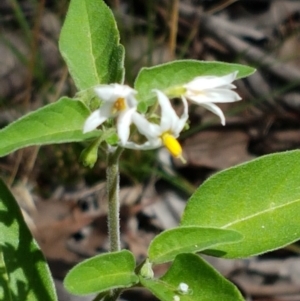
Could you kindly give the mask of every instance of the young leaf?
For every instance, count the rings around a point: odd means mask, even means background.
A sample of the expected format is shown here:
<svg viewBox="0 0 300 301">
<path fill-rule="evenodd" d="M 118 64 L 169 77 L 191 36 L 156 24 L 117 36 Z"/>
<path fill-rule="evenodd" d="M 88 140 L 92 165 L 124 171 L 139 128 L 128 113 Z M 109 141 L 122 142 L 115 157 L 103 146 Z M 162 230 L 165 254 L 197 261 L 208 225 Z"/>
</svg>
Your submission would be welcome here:
<svg viewBox="0 0 300 301">
<path fill-rule="evenodd" d="M 214 252 L 210 254 L 232 258 L 246 257 L 270 251 L 290 244 L 300 238 L 300 230 L 298 219 L 300 212 L 300 191 L 299 187 L 300 179 L 300 150 L 267 155 L 247 163 L 229 169 L 216 174 L 206 181 L 194 194 L 189 200 L 181 221 L 181 226 L 219 227 L 218 228 L 235 230 L 241 233 L 245 238 L 239 243 L 231 243 L 213 248 Z"/>
<path fill-rule="evenodd" d="M 0 156 L 4 156 L 16 150 L 27 146 L 36 145 L 41 145 L 55 143 L 60 143 L 82 141 L 89 138 L 98 136 L 97 130 L 86 134 L 82 132 L 84 123 L 90 112 L 84 104 L 79 101 L 77 101 L 64 97 L 58 101 L 28 114 L 0 130 Z"/>
<path fill-rule="evenodd" d="M 179 253 L 191 253 L 203 251 L 203 250 L 231 242 L 236 242 L 242 240 L 242 235 L 235 231 L 212 228 L 207 228 L 191 226 L 189 227 L 180 227 L 164 231 L 159 235 L 154 238 L 149 247 L 148 254 L 150 262 L 157 264 L 167 262 L 173 260 Z"/>
<path fill-rule="evenodd" d="M 70 4 L 66 19 L 62 28 L 59 43 L 60 51 L 68 66 L 71 75 L 78 89 L 81 90 L 89 88 L 98 84 L 113 83 L 121 83 L 123 80 L 124 66 L 123 68 L 124 50 L 123 46 L 119 44 L 119 33 L 112 13 L 103 0 L 92 1 L 90 0 L 72 0 Z"/>
<path fill-rule="evenodd" d="M 53 301 L 57 300 L 53 282 L 51 278 L 51 275 L 43 255 L 39 249 L 25 223 L 19 208 L 14 198 L 0 178 L 0 181 L 0 262 L 0 300 L 11 301 L 27 300 L 36 301 L 42 300 L 49 301 Z"/>
<path fill-rule="evenodd" d="M 98 255 L 90 259 L 88 259 L 80 263 L 69 272 L 64 280 L 64 284 L 67 290 L 73 294 L 82 295 L 98 293 L 112 289 L 130 287 L 137 283 L 140 280 L 134 271 L 135 267 L 135 259 L 132 253 L 126 250 L 121 250 L 123 251 Z"/>
<path fill-rule="evenodd" d="M 135 81 L 135 88 L 138 92 L 138 98 L 143 102 L 150 104 L 154 97 L 152 90 L 155 89 L 165 91 L 173 87 L 179 86 L 187 83 L 198 76 L 205 76 L 209 75 L 222 76 L 233 72 L 238 71 L 237 79 L 249 76 L 250 75 L 255 72 L 255 69 L 247 66 L 220 62 L 214 62 L 191 60 L 180 60 L 171 62 L 148 68 L 142 68 Z"/>
<path fill-rule="evenodd" d="M 185 301 L 221 300 L 224 301 L 240 301 L 244 300 L 237 288 L 222 276 L 206 262 L 198 256 L 194 254 L 180 254 L 175 259 L 171 267 L 163 277 L 159 279 L 146 279 L 140 276 L 140 281 L 142 285 L 150 290 L 159 300 L 164 301 L 176 300 Z M 180 290 L 180 284 L 187 285 L 188 287 L 187 292 Z"/>
</svg>

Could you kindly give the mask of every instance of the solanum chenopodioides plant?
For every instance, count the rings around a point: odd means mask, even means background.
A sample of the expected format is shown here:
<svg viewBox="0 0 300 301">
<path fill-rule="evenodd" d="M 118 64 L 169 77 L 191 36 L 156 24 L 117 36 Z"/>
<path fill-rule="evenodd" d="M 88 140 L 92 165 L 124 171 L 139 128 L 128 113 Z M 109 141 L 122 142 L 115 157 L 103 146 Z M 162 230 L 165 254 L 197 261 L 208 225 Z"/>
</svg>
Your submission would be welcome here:
<svg viewBox="0 0 300 301">
<path fill-rule="evenodd" d="M 71 0 L 69 9 L 60 37 L 60 50 L 65 60 L 78 91 L 74 98 L 63 97 L 55 103 L 46 106 L 21 118 L 0 131 L 0 155 L 5 155 L 26 146 L 71 142 L 86 142 L 81 158 L 84 163 L 91 167 L 96 164 L 98 151 L 105 149 L 107 156 L 108 223 L 111 252 L 96 256 L 81 263 L 71 270 L 65 280 L 66 289 L 75 294 L 97 294 L 95 300 L 115 300 L 124 289 L 140 285 L 148 289 L 161 300 L 244 300 L 237 288 L 216 271 L 195 252 L 230 258 L 239 258 L 263 253 L 286 245 L 300 238 L 300 229 L 294 219 L 300 214 L 300 191 L 298 184 L 300 180 L 299 151 L 270 155 L 216 174 L 204 183 L 191 197 L 184 212 L 180 226 L 163 232 L 151 242 L 146 260 L 136 266 L 134 254 L 127 250 L 120 250 L 118 183 L 119 178 L 118 163 L 123 148 L 143 150 L 166 147 L 174 158 L 184 160 L 181 147 L 177 139 L 188 121 L 190 103 L 198 104 L 216 114 L 225 126 L 225 118 L 217 103 L 241 100 L 235 89 L 233 82 L 254 72 L 253 68 L 236 64 L 187 60 L 176 61 L 149 68 L 144 68 L 139 72 L 133 88 L 124 84 L 124 50 L 119 41 L 119 35 L 113 15 L 103 0 Z M 1 233 L 6 234 L 0 237 L 0 263 L 5 271 L 0 279 L 3 288 L 0 293 L 4 300 L 33 300 L 57 300 L 45 262 L 33 243 L 20 214 L 14 207 L 13 198 L 5 186 L 1 183 Z M 164 276 L 156 279 L 151 266 L 171 261 L 174 261 Z M 178 115 L 172 107 L 172 98 L 180 98 L 183 111 Z M 32 255 L 33 266 L 21 265 Z M 22 283 L 25 289 L 20 290 L 16 283 Z M 32 283 L 32 277 L 39 280 Z"/>
</svg>

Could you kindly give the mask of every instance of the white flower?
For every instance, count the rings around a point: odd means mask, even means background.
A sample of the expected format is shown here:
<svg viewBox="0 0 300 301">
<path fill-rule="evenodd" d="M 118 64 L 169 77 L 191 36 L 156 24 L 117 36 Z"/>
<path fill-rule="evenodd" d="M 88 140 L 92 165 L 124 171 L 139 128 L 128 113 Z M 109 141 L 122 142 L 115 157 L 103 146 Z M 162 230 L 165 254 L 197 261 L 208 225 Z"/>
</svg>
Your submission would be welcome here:
<svg viewBox="0 0 300 301">
<path fill-rule="evenodd" d="M 236 88 L 232 83 L 236 78 L 238 71 L 220 77 L 216 76 L 200 76 L 195 78 L 190 82 L 182 86 L 186 89 L 186 90 L 182 97 L 188 99 L 194 103 L 198 104 L 209 110 L 220 117 L 222 125 L 225 125 L 225 118 L 223 113 L 221 109 L 213 103 L 220 103 L 233 102 L 241 100 L 241 97 L 235 92 L 230 89 Z"/>
<path fill-rule="evenodd" d="M 140 145 L 132 142 L 128 142 L 122 146 L 133 149 L 139 149 L 143 150 L 154 149 L 164 145 L 174 157 L 184 160 L 182 156 L 182 149 L 179 143 L 176 139 L 184 127 L 186 122 L 188 118 L 188 107 L 187 103 L 185 99 L 183 99 L 184 109 L 183 113 L 179 119 L 176 113 L 172 107 L 170 102 L 168 98 L 162 92 L 158 90 L 153 90 L 156 92 L 157 96 L 161 109 L 161 115 L 160 124 L 155 124 L 150 122 L 144 117 L 140 114 L 136 112 L 133 113 L 132 118 L 133 123 L 137 126 L 138 131 L 147 138 L 148 141 Z"/>
<path fill-rule="evenodd" d="M 138 92 L 128 86 L 124 85 L 116 84 L 111 84 L 109 85 L 100 85 L 95 88 L 95 91 L 97 95 L 103 102 L 100 108 L 93 112 L 87 119 L 84 125 L 83 132 L 85 133 L 91 131 L 95 129 L 109 118 L 117 116 L 117 132 L 120 139 L 122 143 L 126 143 L 128 139 L 130 131 L 130 125 L 132 121 L 132 116 L 136 109 L 137 102 L 134 95 Z"/>
</svg>

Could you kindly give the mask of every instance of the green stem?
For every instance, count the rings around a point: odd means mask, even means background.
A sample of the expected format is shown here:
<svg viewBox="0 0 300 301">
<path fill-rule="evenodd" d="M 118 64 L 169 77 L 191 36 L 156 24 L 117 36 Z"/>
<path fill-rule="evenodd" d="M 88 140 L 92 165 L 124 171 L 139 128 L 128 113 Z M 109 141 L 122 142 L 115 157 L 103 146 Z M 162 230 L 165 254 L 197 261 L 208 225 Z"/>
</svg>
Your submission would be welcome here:
<svg viewBox="0 0 300 301">
<path fill-rule="evenodd" d="M 107 183 L 108 205 L 108 231 L 110 246 L 110 252 L 121 251 L 120 236 L 119 208 L 120 207 L 119 198 L 119 159 L 123 149 L 119 147 L 112 151 L 109 149 L 107 156 L 107 171 L 106 169 L 107 177 Z M 104 299 L 106 301 L 116 301 L 121 292 L 121 289 L 113 289 L 108 292 L 100 293 L 92 300 L 97 301 Z"/>
<path fill-rule="evenodd" d="M 120 251 L 121 247 L 120 246 L 120 234 L 119 211 L 119 205 L 120 207 L 119 200 L 119 158 L 123 149 L 118 147 L 116 150 L 108 152 L 107 159 L 107 182 L 108 204 L 108 231 L 110 246 L 110 251 L 112 252 L 116 251 Z"/>
<path fill-rule="evenodd" d="M 114 289 L 116 290 L 112 290 L 110 294 L 106 295 L 103 300 L 104 301 L 113 301 L 117 300 L 121 292 L 121 289 Z"/>
</svg>

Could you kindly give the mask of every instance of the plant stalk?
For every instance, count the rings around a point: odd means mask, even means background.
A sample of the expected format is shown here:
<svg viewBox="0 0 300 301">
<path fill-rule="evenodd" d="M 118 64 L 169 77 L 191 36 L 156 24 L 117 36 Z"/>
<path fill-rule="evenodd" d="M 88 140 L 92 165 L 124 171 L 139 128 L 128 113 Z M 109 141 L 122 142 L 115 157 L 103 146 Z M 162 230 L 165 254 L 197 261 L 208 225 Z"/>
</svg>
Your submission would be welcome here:
<svg viewBox="0 0 300 301">
<path fill-rule="evenodd" d="M 123 149 L 119 147 L 113 151 L 109 151 L 107 157 L 107 182 L 108 204 L 108 231 L 110 246 L 110 252 L 120 251 L 121 247 L 120 240 L 120 229 L 119 210 L 120 206 L 119 201 L 119 159 Z"/>
<path fill-rule="evenodd" d="M 107 181 L 108 207 L 108 232 L 110 247 L 110 252 L 116 252 L 121 250 L 120 235 L 120 227 L 119 210 L 120 206 L 119 197 L 119 159 L 123 149 L 119 147 L 115 148 L 117 149 L 111 150 L 109 149 L 107 153 L 107 167 L 106 171 Z M 98 301 L 103 299 L 103 297 L 105 301 L 116 301 L 121 292 L 121 289 L 112 289 L 107 295 L 107 292 L 103 293 L 99 293 L 92 301 Z"/>
</svg>

